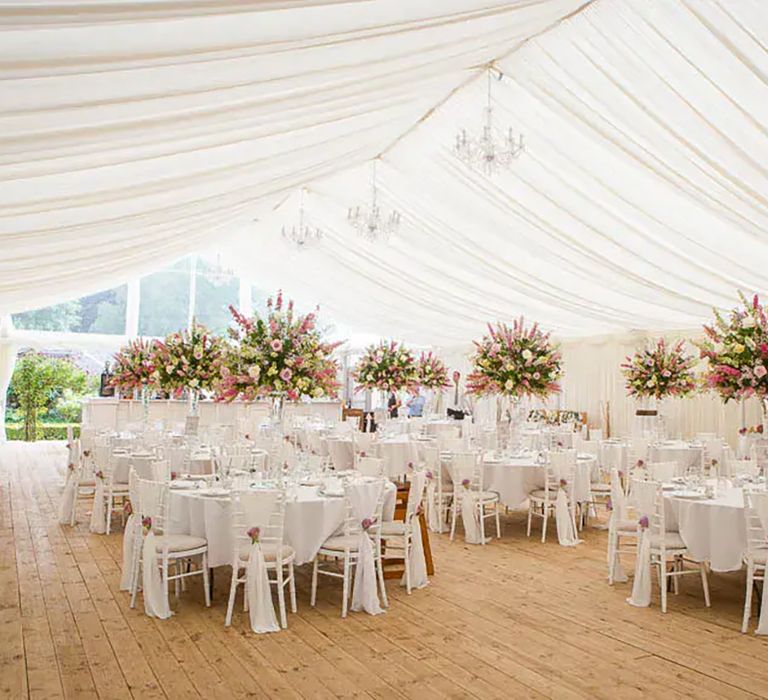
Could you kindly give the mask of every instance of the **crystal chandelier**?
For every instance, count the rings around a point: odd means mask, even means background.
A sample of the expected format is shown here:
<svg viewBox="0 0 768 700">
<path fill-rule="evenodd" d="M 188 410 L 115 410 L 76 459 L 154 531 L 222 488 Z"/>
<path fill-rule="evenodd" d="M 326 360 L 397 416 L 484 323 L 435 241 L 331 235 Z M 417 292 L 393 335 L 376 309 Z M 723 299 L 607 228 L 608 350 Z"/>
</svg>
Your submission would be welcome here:
<svg viewBox="0 0 768 700">
<path fill-rule="evenodd" d="M 318 228 L 305 224 L 304 195 L 304 188 L 301 188 L 300 197 L 299 222 L 289 227 L 282 226 L 282 236 L 285 241 L 299 249 L 305 248 L 306 246 L 314 241 L 319 241 L 323 236 L 323 232 Z"/>
<path fill-rule="evenodd" d="M 211 266 L 209 270 L 204 273 L 204 277 L 213 285 L 216 287 L 221 287 L 230 282 L 234 277 L 234 271 L 229 267 L 224 265 L 221 259 L 221 255 L 217 252 L 215 264 Z"/>
<path fill-rule="evenodd" d="M 491 89 L 493 68 L 489 66 L 487 78 L 487 105 L 484 111 L 484 124 L 479 138 L 474 138 L 467 135 L 466 130 L 462 129 L 457 135 L 454 150 L 457 156 L 464 161 L 471 167 L 482 172 L 490 177 L 501 169 L 510 165 L 512 161 L 518 157 L 524 148 L 522 134 L 515 140 L 511 126 L 503 142 L 495 137 L 493 127 L 491 97 Z M 499 71 L 497 80 L 501 80 L 503 76 Z"/>
<path fill-rule="evenodd" d="M 396 210 L 392 210 L 388 213 L 384 212 L 379 205 L 377 199 L 376 172 L 376 159 L 372 163 L 371 200 L 370 205 L 353 207 L 348 210 L 348 221 L 357 231 L 360 236 L 369 241 L 388 240 L 392 234 L 397 233 L 401 222 L 401 214 Z"/>
</svg>

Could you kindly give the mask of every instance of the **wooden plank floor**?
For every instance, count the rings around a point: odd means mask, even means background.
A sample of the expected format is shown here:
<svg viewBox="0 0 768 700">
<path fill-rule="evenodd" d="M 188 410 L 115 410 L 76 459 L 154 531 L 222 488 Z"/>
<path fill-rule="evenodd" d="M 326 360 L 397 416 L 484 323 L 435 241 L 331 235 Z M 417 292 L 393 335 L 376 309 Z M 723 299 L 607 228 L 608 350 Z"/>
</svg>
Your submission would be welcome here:
<svg viewBox="0 0 768 700">
<path fill-rule="evenodd" d="M 643 698 L 653 694 L 666 697 L 727 698 L 768 697 L 768 640 L 739 633 L 744 574 L 712 575 L 712 609 L 705 609 L 696 576 L 683 580 L 681 594 L 670 598 L 670 612 L 662 617 L 656 600 L 649 610 L 627 606 L 628 585 L 609 587 L 605 580 L 605 531 L 588 529 L 581 547 L 561 549 L 552 538 L 546 545 L 524 536 L 524 518 L 517 513 L 504 520 L 504 538 L 483 548 L 432 536 L 437 572 L 430 586 L 409 596 L 390 581 L 390 611 L 376 618 L 360 613 L 340 620 L 340 586 L 324 581 L 316 609 L 308 607 L 309 578 L 303 569 L 299 581 L 299 614 L 289 616 L 289 630 L 274 635 L 252 635 L 240 609 L 230 630 L 223 627 L 229 570 L 219 568 L 213 607 L 204 609 L 200 584 L 195 582 L 175 607 L 178 613 L 168 621 L 155 621 L 128 607 L 128 595 L 118 590 L 122 535 L 100 536 L 87 533 L 88 502 L 80 501 L 78 525 L 73 529 L 56 525 L 56 512 L 65 458 L 61 444 L 0 446 L 0 698 L 180 698 L 279 697 L 302 698 L 370 697 L 389 698 Z"/>
</svg>

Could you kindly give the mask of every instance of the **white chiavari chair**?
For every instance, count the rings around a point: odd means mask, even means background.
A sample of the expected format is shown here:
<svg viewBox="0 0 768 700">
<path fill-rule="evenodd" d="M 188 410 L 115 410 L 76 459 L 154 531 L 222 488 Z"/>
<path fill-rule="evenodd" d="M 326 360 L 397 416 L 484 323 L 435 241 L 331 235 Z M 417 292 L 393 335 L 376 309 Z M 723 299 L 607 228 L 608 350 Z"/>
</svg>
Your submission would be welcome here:
<svg viewBox="0 0 768 700">
<path fill-rule="evenodd" d="M 233 533 L 234 547 L 232 562 L 232 576 L 225 625 L 230 627 L 238 584 L 246 583 L 246 572 L 251 549 L 251 538 L 247 533 L 253 526 L 260 529 L 259 540 L 268 574 L 274 573 L 274 578 L 269 578 L 270 584 L 275 586 L 278 599 L 281 628 L 287 628 L 287 621 L 285 595 L 285 586 L 289 589 L 291 612 L 295 614 L 297 610 L 294 565 L 295 550 L 284 542 L 284 531 L 286 496 L 282 488 L 273 490 L 235 491 L 232 498 L 231 525 Z M 248 610 L 249 602 L 244 594 L 244 611 Z"/>
<path fill-rule="evenodd" d="M 172 522 L 168 483 L 139 479 L 137 485 L 139 522 L 143 524 L 148 523 L 155 537 L 155 549 L 158 556 L 156 562 L 160 569 L 163 593 L 166 607 L 168 607 L 168 585 L 171 581 L 175 582 L 175 592 L 178 598 L 180 591 L 180 584 L 188 577 L 201 575 L 203 579 L 204 594 L 206 607 L 210 607 L 209 572 L 207 562 L 207 542 L 205 538 L 182 534 L 170 534 L 165 531 L 167 522 Z M 143 539 L 147 533 L 147 528 L 142 527 L 143 538 L 138 538 L 134 546 L 135 552 L 131 590 L 131 608 L 135 607 L 136 598 L 139 586 L 139 576 L 142 568 L 151 563 L 143 561 Z M 191 568 L 199 557 L 201 565 L 196 569 Z M 170 573 L 173 566 L 175 573 Z"/>
<path fill-rule="evenodd" d="M 495 518 L 497 539 L 501 537 L 500 518 L 501 503 L 499 493 L 492 491 L 485 491 L 484 486 L 484 470 L 482 454 L 473 452 L 455 452 L 451 454 L 450 465 L 451 478 L 453 482 L 453 492 L 451 504 L 451 525 L 450 540 L 454 539 L 458 515 L 463 518 L 462 503 L 462 498 L 472 498 L 474 509 L 477 509 L 480 529 L 480 543 L 486 545 L 485 526 L 485 520 L 489 518 Z"/>
<path fill-rule="evenodd" d="M 625 553 L 636 553 L 637 529 L 637 520 L 629 518 L 628 506 L 622 483 L 617 469 L 612 469 L 611 474 L 611 511 L 608 530 L 608 571 L 609 585 L 613 585 L 615 574 L 620 565 L 620 554 Z M 632 540 L 633 546 L 625 546 L 623 541 Z"/>
<path fill-rule="evenodd" d="M 755 581 L 762 582 L 763 586 L 768 585 L 766 578 L 766 570 L 768 559 L 768 507 L 768 492 L 754 492 L 744 491 L 746 534 L 746 547 L 743 559 L 746 567 L 746 585 L 743 618 L 741 632 L 746 634 L 751 614 L 753 590 Z"/>
<path fill-rule="evenodd" d="M 533 490 L 529 495 L 529 502 L 527 526 L 527 536 L 530 537 L 533 516 L 543 519 L 542 530 L 542 543 L 546 542 L 547 527 L 549 518 L 553 516 L 559 489 L 563 489 L 567 499 L 569 515 L 573 524 L 573 531 L 577 531 L 576 509 L 575 496 L 576 454 L 574 450 L 549 452 L 544 487 Z"/>
<path fill-rule="evenodd" d="M 428 494 L 427 505 L 429 522 L 436 524 L 438 533 L 443 533 L 444 522 L 446 522 L 454 490 L 454 486 L 449 476 L 443 468 L 439 448 L 430 445 L 424 447 L 424 458 L 425 470 L 428 475 Z M 432 516 L 430 511 L 436 512 L 436 517 Z M 433 483 L 434 487 L 429 487 L 429 482 Z"/>
<path fill-rule="evenodd" d="M 352 501 L 351 488 L 355 488 L 350 481 L 346 481 L 344 487 L 344 519 L 341 535 L 334 535 L 327 539 L 319 549 L 313 563 L 310 604 L 313 608 L 316 603 L 317 586 L 319 575 L 342 579 L 342 619 L 347 616 L 354 572 L 358 560 L 362 525 L 356 516 Z M 377 581 L 384 607 L 388 604 L 384 584 L 381 539 L 381 527 L 384 497 L 385 479 L 378 482 L 378 492 L 376 504 L 368 534 L 373 538 L 374 560 L 377 571 Z M 332 562 L 333 567 L 320 567 L 321 557 L 326 561 Z M 337 569 L 340 563 L 342 572 Z"/>
<path fill-rule="evenodd" d="M 668 580 L 672 580 L 675 594 L 679 593 L 679 577 L 686 575 L 699 573 L 701 577 L 706 607 L 710 607 L 710 601 L 706 562 L 694 562 L 688 556 L 688 550 L 679 532 L 667 530 L 663 493 L 661 483 L 654 481 L 633 480 L 632 485 L 633 502 L 636 506 L 639 518 L 646 517 L 648 529 L 644 536 L 650 536 L 650 545 L 651 565 L 657 567 L 661 596 L 662 612 L 666 613 Z M 697 569 L 685 569 L 685 563 L 693 564 Z"/>
</svg>

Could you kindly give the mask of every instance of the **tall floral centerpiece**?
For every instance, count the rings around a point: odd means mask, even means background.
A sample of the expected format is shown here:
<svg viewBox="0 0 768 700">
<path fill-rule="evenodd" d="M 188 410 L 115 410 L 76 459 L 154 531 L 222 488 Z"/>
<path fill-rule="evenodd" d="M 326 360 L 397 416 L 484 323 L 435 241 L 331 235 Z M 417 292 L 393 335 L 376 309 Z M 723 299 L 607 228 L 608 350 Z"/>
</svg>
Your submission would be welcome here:
<svg viewBox="0 0 768 700">
<path fill-rule="evenodd" d="M 432 408 L 437 413 L 441 413 L 442 395 L 444 390 L 451 386 L 448 376 L 448 370 L 444 362 L 430 351 L 426 353 L 422 352 L 419 357 L 416 364 L 417 374 L 417 379 L 419 386 L 433 392 L 435 402 Z"/>
<path fill-rule="evenodd" d="M 162 341 L 155 341 L 155 374 L 157 381 L 166 392 L 178 394 L 183 390 L 187 391 L 190 415 L 197 415 L 199 395 L 201 391 L 211 391 L 219 381 L 223 356 L 223 340 L 209 331 L 203 326 L 195 323 L 191 329 L 170 334 Z"/>
<path fill-rule="evenodd" d="M 549 395 L 560 391 L 559 381 L 562 371 L 559 347 L 551 341 L 549 333 L 544 333 L 536 322 L 528 329 L 522 317 L 514 321 L 511 327 L 504 323 L 488 324 L 488 333 L 479 341 L 474 341 L 475 349 L 470 358 L 472 370 L 467 379 L 467 391 L 478 396 L 494 395 L 508 399 L 511 405 L 509 420 L 510 444 L 517 446 L 519 428 L 523 418 L 522 400 L 531 397 L 545 398 Z"/>
<path fill-rule="evenodd" d="M 755 397 L 761 402 L 764 434 L 768 432 L 768 317 L 757 295 L 750 301 L 740 292 L 741 306 L 731 310 L 726 318 L 715 309 L 714 324 L 704 327 L 705 339 L 697 344 L 707 365 L 704 377 L 708 387 L 715 391 L 726 403 L 732 399 L 741 400 Z"/>
<path fill-rule="evenodd" d="M 153 341 L 147 341 L 140 339 L 135 339 L 119 349 L 114 356 L 114 364 L 112 376 L 110 383 L 118 389 L 121 393 L 138 392 L 142 402 L 145 422 L 148 418 L 149 404 L 149 394 L 152 387 L 156 384 L 155 367 L 155 350 Z"/>
<path fill-rule="evenodd" d="M 669 397 L 685 397 L 695 392 L 697 388 L 697 381 L 693 370 L 697 359 L 684 351 L 685 341 L 681 340 L 669 346 L 664 339 L 660 338 L 650 346 L 627 357 L 621 368 L 628 394 L 642 402 L 660 402 Z M 655 419 L 657 436 L 661 438 L 663 432 L 658 407 L 650 409 L 645 407 L 637 412 L 638 416 L 648 415 Z"/>
<path fill-rule="evenodd" d="M 384 393 L 384 405 L 387 405 L 386 395 L 391 392 L 406 391 L 415 394 L 418 390 L 418 369 L 413 353 L 402 344 L 392 340 L 368 346 L 357 364 L 353 373 L 353 378 L 357 384 L 356 391 L 365 390 L 378 390 Z"/>
<path fill-rule="evenodd" d="M 338 375 L 339 365 L 332 355 L 341 342 L 327 342 L 317 326 L 317 313 L 295 314 L 293 301 L 284 302 L 282 292 L 278 292 L 276 299 L 268 298 L 266 319 L 255 314 L 251 319 L 230 307 L 235 324 L 229 331 L 231 342 L 226 353 L 219 390 L 219 399 L 230 401 L 239 398 L 250 400 L 268 398 L 272 400 L 274 421 L 281 422 L 284 400 L 297 401 L 303 397 L 307 398 L 336 397 L 339 389 Z"/>
</svg>

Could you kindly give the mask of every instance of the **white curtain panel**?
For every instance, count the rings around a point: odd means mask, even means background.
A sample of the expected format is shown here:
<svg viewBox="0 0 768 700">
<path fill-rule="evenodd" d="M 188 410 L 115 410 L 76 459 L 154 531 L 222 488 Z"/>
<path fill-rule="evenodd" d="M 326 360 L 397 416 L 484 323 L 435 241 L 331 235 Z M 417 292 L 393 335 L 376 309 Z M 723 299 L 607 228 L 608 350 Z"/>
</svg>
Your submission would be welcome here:
<svg viewBox="0 0 768 700">
<path fill-rule="evenodd" d="M 22 2 L 0 10 L 0 237 L 4 253 L 0 262 L 0 314 L 38 306 L 108 287 L 200 247 L 253 220 L 298 185 L 344 170 L 385 150 L 476 72 L 477 67 L 506 53 L 583 5 L 586 0 L 442 0 L 412 0 L 239 2 L 155 1 L 127 5 L 118 0 L 66 3 L 44 0 L 26 8 Z"/>
</svg>

